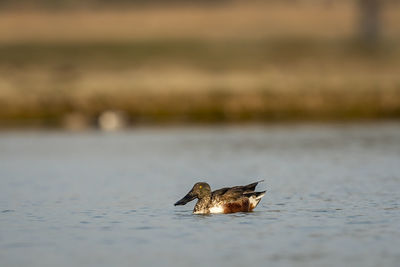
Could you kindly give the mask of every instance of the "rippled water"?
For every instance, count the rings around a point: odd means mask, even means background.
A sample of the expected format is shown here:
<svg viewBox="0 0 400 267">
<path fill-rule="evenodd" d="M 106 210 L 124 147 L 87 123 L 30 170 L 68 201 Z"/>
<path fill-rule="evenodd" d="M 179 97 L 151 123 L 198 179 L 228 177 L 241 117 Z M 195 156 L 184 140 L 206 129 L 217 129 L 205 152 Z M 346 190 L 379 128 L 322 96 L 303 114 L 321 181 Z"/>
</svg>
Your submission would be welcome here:
<svg viewBox="0 0 400 267">
<path fill-rule="evenodd" d="M 110 134 L 95 132 L 75 134 L 59 132 L 4 132 L 0 134 L 0 266 L 204 266 L 258 266 L 398 266 L 400 259 L 400 123 L 340 125 L 317 126 L 313 125 L 255 127 L 237 128 L 233 127 L 156 129 L 142 129 Z M 180 208 L 172 206 L 198 181 L 208 181 L 213 189 L 249 183 L 261 179 L 266 181 L 258 186 L 269 191 L 254 212 L 225 215 L 191 215 L 194 202 Z"/>
</svg>

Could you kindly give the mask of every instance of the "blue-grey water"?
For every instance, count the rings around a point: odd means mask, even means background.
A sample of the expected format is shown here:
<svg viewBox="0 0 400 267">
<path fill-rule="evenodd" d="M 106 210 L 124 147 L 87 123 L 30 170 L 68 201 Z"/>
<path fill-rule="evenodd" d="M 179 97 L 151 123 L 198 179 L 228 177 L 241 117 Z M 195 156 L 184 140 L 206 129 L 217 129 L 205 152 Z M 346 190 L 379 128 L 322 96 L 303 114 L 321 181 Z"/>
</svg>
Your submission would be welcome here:
<svg viewBox="0 0 400 267">
<path fill-rule="evenodd" d="M 346 125 L 292 125 L 256 127 L 152 128 L 113 133 L 89 132 L 81 133 L 28 131 L 0 132 L 0 266 L 255 266 L 398 266 L 400 259 L 400 123 L 377 123 Z M 264 178 L 258 189 L 269 191 L 254 212 L 223 215 L 191 215 L 194 202 L 174 208 L 173 203 L 185 195 L 196 181 L 208 181 L 213 188 L 246 184 Z"/>
</svg>

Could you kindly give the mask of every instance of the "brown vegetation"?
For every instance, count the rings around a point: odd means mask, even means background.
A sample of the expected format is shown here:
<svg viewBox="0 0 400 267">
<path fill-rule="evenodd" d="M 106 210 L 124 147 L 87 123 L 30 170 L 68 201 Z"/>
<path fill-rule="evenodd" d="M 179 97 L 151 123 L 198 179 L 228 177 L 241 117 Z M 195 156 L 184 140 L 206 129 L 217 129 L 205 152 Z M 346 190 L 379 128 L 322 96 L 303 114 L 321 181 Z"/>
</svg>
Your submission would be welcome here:
<svg viewBox="0 0 400 267">
<path fill-rule="evenodd" d="M 14 11 L 0 14 L 0 121 L 3 126 L 33 123 L 60 125 L 67 114 L 78 113 L 93 119 L 104 109 L 116 109 L 125 111 L 133 122 L 233 122 L 254 121 L 352 119 L 400 118 L 400 42 L 396 34 L 400 29 L 400 13 L 398 7 L 385 10 L 383 40 L 375 47 L 368 47 L 354 39 L 356 28 L 355 6 L 344 2 L 329 5 L 289 4 L 239 4 L 210 7 L 199 6 L 138 8 L 131 10 L 96 11 L 80 10 L 51 13 L 47 11 Z"/>
</svg>

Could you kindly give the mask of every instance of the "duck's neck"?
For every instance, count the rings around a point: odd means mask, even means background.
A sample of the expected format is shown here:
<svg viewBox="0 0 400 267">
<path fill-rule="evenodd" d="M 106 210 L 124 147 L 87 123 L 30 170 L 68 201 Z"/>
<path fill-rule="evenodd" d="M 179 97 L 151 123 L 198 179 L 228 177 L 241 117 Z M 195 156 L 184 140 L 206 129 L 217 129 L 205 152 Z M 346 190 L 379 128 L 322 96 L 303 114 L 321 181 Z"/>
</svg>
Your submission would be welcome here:
<svg viewBox="0 0 400 267">
<path fill-rule="evenodd" d="M 196 204 L 194 208 L 193 213 L 209 213 L 209 205 L 211 201 L 211 195 L 207 195 L 199 199 Z"/>
</svg>

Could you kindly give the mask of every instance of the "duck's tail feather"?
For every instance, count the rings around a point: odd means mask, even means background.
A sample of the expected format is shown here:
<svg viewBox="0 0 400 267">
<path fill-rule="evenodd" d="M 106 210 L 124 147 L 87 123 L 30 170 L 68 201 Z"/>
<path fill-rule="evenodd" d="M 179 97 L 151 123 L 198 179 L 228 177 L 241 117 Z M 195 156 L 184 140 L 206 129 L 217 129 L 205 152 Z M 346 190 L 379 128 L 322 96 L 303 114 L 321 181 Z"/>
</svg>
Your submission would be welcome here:
<svg viewBox="0 0 400 267">
<path fill-rule="evenodd" d="M 255 182 L 248 185 L 244 186 L 246 192 L 254 192 L 255 189 L 258 184 L 258 183 L 263 182 L 264 182 L 264 180 L 260 180 L 260 181 Z"/>
<path fill-rule="evenodd" d="M 254 209 L 258 204 L 261 200 L 262 198 L 266 193 L 266 191 L 263 191 L 259 192 L 253 192 L 243 194 L 245 195 L 249 198 L 251 207 L 251 209 Z"/>
<path fill-rule="evenodd" d="M 256 199 L 261 199 L 266 193 L 266 189 L 265 191 L 257 192 L 252 192 L 244 193 L 244 195 L 247 195 L 249 197 L 254 197 Z"/>
</svg>

